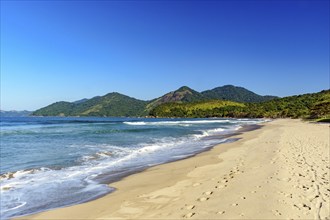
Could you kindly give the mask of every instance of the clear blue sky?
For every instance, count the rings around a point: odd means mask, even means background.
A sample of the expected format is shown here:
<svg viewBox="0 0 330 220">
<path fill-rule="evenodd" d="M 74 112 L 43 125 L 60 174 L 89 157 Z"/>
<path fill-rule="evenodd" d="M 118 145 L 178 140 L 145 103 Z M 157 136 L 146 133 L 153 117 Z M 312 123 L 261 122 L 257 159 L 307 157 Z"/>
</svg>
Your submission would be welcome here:
<svg viewBox="0 0 330 220">
<path fill-rule="evenodd" d="M 227 84 L 242 86 L 259 94 L 283 96 L 314 92 L 329 88 L 329 1 L 297 1 L 136 1 L 5 1 L 1 0 L 1 110 L 34 110 L 57 101 L 72 101 L 104 94 L 115 91 L 137 98 L 146 100 L 158 97 L 181 86 L 186 85 L 198 91 L 209 89 Z"/>
</svg>

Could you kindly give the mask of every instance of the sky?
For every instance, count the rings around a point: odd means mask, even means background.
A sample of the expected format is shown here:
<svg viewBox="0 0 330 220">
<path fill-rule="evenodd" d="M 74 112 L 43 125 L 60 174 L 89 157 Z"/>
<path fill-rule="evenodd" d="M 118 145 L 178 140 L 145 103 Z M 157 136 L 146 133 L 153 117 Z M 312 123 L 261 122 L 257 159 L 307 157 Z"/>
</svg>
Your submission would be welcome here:
<svg viewBox="0 0 330 220">
<path fill-rule="evenodd" d="M 229 84 L 244 87 L 258 94 L 265 95 L 287 96 L 321 91 L 329 88 L 329 0 L 295 1 L 238 1 L 108 1 L 5 1 L 1 0 L 1 110 L 35 110 L 57 101 L 73 101 L 105 94 L 115 91 L 143 100 L 150 100 L 185 85 L 198 91 L 202 91 Z"/>
</svg>

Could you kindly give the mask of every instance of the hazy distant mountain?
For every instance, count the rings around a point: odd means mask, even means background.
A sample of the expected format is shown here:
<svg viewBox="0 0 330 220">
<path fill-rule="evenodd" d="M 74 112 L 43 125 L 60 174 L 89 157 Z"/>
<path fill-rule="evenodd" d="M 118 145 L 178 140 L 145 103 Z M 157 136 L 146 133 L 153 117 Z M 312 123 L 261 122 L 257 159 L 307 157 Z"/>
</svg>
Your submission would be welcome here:
<svg viewBox="0 0 330 220">
<path fill-rule="evenodd" d="M 0 117 L 24 117 L 28 116 L 33 112 L 31 111 L 25 111 L 27 110 L 21 111 L 14 111 L 16 110 L 8 111 L 0 110 Z"/>
<path fill-rule="evenodd" d="M 238 87 L 231 85 L 226 85 L 221 87 L 217 87 L 211 90 L 207 90 L 202 92 L 201 94 L 208 98 L 213 99 L 227 100 L 239 102 L 247 102 L 251 103 L 256 102 L 261 102 L 271 100 L 279 97 L 274 96 L 262 96 L 257 94 L 242 87 Z"/>
<path fill-rule="evenodd" d="M 125 95 L 114 92 L 103 96 L 99 96 L 89 99 L 84 99 L 73 102 L 57 102 L 33 112 L 33 115 L 40 116 L 144 116 L 148 115 L 150 111 L 156 107 L 165 103 L 192 103 L 210 100 L 226 100 L 240 102 L 259 102 L 276 98 L 273 96 L 260 96 L 244 88 L 232 86 L 228 85 L 229 86 L 218 87 L 214 89 L 205 91 L 201 93 L 194 90 L 186 86 L 184 86 L 174 91 L 168 93 L 158 98 L 148 101 L 139 100 Z"/>
</svg>

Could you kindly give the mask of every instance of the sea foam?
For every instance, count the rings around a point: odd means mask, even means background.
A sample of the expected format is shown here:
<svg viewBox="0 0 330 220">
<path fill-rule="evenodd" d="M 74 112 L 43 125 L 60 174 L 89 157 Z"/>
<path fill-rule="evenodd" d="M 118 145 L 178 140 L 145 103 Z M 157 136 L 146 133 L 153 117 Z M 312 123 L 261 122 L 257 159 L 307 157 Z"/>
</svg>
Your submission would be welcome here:
<svg viewBox="0 0 330 220">
<path fill-rule="evenodd" d="M 64 120 L 47 122 L 47 118 L 32 124 L 30 117 L 26 128 L 23 122 L 16 126 L 6 122 L 9 126 L 1 130 L 2 143 L 1 166 L 1 205 L 0 210 L 1 218 L 9 218 L 83 202 L 103 195 L 114 190 L 106 184 L 130 173 L 135 172 L 153 165 L 159 164 L 192 156 L 219 143 L 230 141 L 222 135 L 234 132 L 246 124 L 256 124 L 263 121 L 261 120 L 203 119 L 181 120 L 171 120 L 157 119 L 147 120 L 136 119 L 129 121 L 125 119 L 117 119 L 108 122 L 103 119 L 97 119 L 95 124 L 91 118 L 88 122 L 79 121 L 76 125 L 71 117 L 68 123 Z"/>
</svg>

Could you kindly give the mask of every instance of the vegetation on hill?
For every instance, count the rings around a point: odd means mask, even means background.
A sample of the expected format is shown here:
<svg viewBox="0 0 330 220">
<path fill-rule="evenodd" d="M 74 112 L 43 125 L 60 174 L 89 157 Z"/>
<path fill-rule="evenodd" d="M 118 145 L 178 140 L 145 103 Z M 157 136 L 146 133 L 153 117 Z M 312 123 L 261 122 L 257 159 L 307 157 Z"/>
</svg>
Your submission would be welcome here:
<svg viewBox="0 0 330 220">
<path fill-rule="evenodd" d="M 110 93 L 103 96 L 99 96 L 89 99 L 84 99 L 73 102 L 57 102 L 34 112 L 33 115 L 38 116 L 118 116 L 134 117 L 141 116 L 166 117 L 223 117 L 258 118 L 262 117 L 275 118 L 287 117 L 294 118 L 310 118 L 315 119 L 326 118 L 330 118 L 330 92 L 327 90 L 317 93 L 279 98 L 272 96 L 261 96 L 243 88 L 228 85 L 210 90 L 200 93 L 185 86 L 156 99 L 149 101 L 143 101 L 117 93 Z"/>
<path fill-rule="evenodd" d="M 95 97 L 91 99 L 85 100 L 82 102 L 72 102 L 74 103 L 66 102 L 58 102 L 50 105 L 46 107 L 33 112 L 33 116 L 147 116 L 145 109 L 147 102 L 145 101 L 139 100 L 117 93 L 109 93 L 108 95 Z"/>
<path fill-rule="evenodd" d="M 187 117 L 191 118 L 208 117 L 217 117 L 214 112 L 221 108 L 223 109 L 227 109 L 240 107 L 244 107 L 244 104 L 230 101 L 216 100 L 210 100 L 208 101 L 203 101 L 188 103 L 166 103 L 158 106 L 151 110 L 149 114 L 154 117 Z"/>
<path fill-rule="evenodd" d="M 182 103 L 195 102 L 205 100 L 207 99 L 200 93 L 186 86 L 184 86 L 175 91 L 170 92 L 160 97 L 150 101 L 150 102 L 147 106 L 147 110 L 149 111 L 156 107 L 157 106 L 166 103 L 174 103 L 174 102 L 178 103 Z"/>
<path fill-rule="evenodd" d="M 159 105 L 150 112 L 150 115 L 156 117 L 219 117 L 260 118 L 264 117 L 273 118 L 283 118 L 287 117 L 294 118 L 309 118 L 313 119 L 320 118 L 330 118 L 330 91 L 326 90 L 318 93 L 308 94 L 275 99 L 260 103 L 239 103 L 231 102 L 226 104 L 219 101 L 207 101 L 192 103 L 170 103 Z"/>
<path fill-rule="evenodd" d="M 228 100 L 238 102 L 245 102 L 250 103 L 261 102 L 271 100 L 279 97 L 274 96 L 263 96 L 256 94 L 253 92 L 241 87 L 237 87 L 232 85 L 226 85 L 221 87 L 217 87 L 211 90 L 207 90 L 202 92 L 201 94 L 206 98 L 213 99 Z"/>
<path fill-rule="evenodd" d="M 45 107 L 35 111 L 31 114 L 34 116 L 70 116 L 73 111 L 75 104 L 73 103 L 61 101 L 59 102 L 57 102 Z"/>
</svg>

